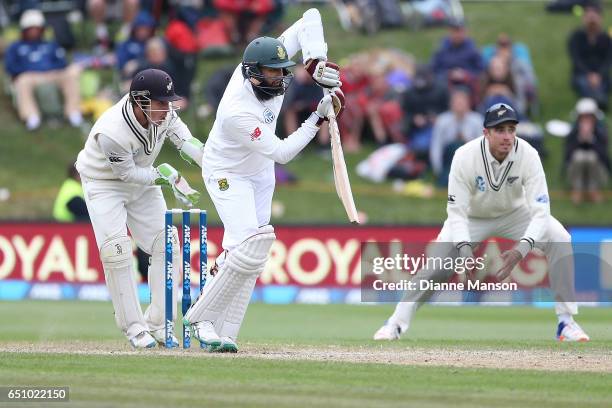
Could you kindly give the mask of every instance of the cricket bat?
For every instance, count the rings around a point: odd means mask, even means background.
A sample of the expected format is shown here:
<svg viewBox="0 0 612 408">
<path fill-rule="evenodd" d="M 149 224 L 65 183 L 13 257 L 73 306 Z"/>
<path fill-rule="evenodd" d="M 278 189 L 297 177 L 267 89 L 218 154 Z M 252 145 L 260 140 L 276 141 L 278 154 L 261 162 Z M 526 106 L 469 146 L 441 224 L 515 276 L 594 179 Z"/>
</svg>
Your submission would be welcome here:
<svg viewBox="0 0 612 408">
<path fill-rule="evenodd" d="M 331 144 L 334 179 L 336 190 L 351 223 L 360 223 L 357 211 L 352 194 L 350 183 L 344 158 L 338 126 L 333 108 L 328 116 L 329 122 L 329 128 Z"/>
</svg>

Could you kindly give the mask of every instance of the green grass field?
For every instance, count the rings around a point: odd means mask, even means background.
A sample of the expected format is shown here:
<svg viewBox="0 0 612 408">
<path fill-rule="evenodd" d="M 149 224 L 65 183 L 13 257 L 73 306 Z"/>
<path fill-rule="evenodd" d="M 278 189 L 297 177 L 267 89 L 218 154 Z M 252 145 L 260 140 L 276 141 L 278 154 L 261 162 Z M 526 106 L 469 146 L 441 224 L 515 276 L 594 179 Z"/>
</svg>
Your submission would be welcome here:
<svg viewBox="0 0 612 408">
<path fill-rule="evenodd" d="M 115 326 L 110 303 L 84 302 L 24 302 L 0 302 L 0 384 L 18 386 L 30 385 L 69 386 L 71 402 L 64 406 L 111 407 L 159 406 L 254 407 L 308 407 L 312 406 L 339 407 L 449 407 L 521 407 L 608 406 L 612 397 L 612 318 L 608 309 L 581 308 L 580 323 L 593 339 L 589 344 L 559 344 L 553 340 L 555 321 L 552 309 L 489 307 L 425 307 L 419 312 L 409 333 L 400 342 L 380 344 L 368 339 L 392 311 L 392 306 L 306 305 L 251 305 L 240 336 L 241 353 L 234 355 L 213 355 L 197 349 L 131 351 Z"/>
<path fill-rule="evenodd" d="M 464 7 L 471 33 L 479 46 L 493 42 L 499 32 L 507 32 L 515 39 L 529 44 L 540 85 L 541 114 L 537 121 L 542 124 L 550 118 L 567 119 L 576 97 L 569 87 L 569 62 L 566 50 L 566 36 L 581 22 L 576 16 L 545 13 L 544 2 L 465 2 Z M 0 186 L 11 190 L 11 199 L 0 203 L 0 219 L 50 219 L 53 199 L 65 174 L 66 166 L 73 161 L 84 143 L 80 131 L 64 127 L 45 127 L 34 133 L 28 133 L 18 121 L 7 97 L 0 97 L 0 121 L 3 127 L 0 142 L 3 170 L 0 174 Z M 288 166 L 302 181 L 295 186 L 278 188 L 274 198 L 283 203 L 286 209 L 285 214 L 273 218 L 273 223 L 345 223 L 346 217 L 334 190 L 331 163 L 317 155 L 313 150 L 308 150 Z M 445 216 L 445 191 L 440 191 L 431 199 L 411 198 L 394 193 L 390 183 L 374 185 L 356 176 L 353 167 L 372 150 L 371 145 L 358 154 L 348 155 L 347 159 L 357 206 L 368 214 L 370 224 L 440 224 Z M 383 31 L 373 37 L 342 31 L 335 12 L 331 7 L 321 6 L 330 59 L 341 61 L 353 52 L 380 47 L 390 47 L 405 50 L 423 62 L 428 60 L 447 30 L 441 28 L 415 31 L 408 29 Z M 569 202 L 560 172 L 562 140 L 547 136 L 545 143 L 548 154 L 544 162 L 552 198 L 552 211 L 562 222 L 572 224 L 612 225 L 612 214 L 605 205 L 585 204 L 577 209 Z M 157 162 L 169 162 L 185 173 L 192 184 L 203 189 L 199 171 L 181 161 L 175 151 L 169 147 L 164 149 Z M 218 68 L 229 63 L 237 63 L 239 57 L 200 60 L 197 80 L 201 85 Z M 205 141 L 212 122 L 195 120 L 192 110 L 183 115 L 196 136 Z M 289 25 L 300 16 L 305 8 L 290 6 L 283 23 Z M 200 205 L 210 210 L 212 223 L 218 223 L 218 217 L 205 193 Z M 605 26 L 612 25 L 612 13 L 605 13 Z M 172 197 L 167 195 L 169 205 L 176 205 Z M 201 103 L 201 97 L 196 94 L 195 104 Z"/>
</svg>

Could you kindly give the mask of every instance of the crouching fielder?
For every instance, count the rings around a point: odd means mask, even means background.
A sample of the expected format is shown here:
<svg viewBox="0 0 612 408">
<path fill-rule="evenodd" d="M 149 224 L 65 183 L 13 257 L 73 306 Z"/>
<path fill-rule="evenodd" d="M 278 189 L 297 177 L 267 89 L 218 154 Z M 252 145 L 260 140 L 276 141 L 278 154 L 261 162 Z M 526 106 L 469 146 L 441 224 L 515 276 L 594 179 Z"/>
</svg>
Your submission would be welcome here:
<svg viewBox="0 0 612 408">
<path fill-rule="evenodd" d="M 448 217 L 429 256 L 441 257 L 454 256 L 469 258 L 473 257 L 472 246 L 491 237 L 504 237 L 518 242 L 514 248 L 502 254 L 502 267 L 497 273 L 498 280 L 502 280 L 509 276 L 512 270 L 528 252 L 536 247 L 543 250 L 547 258 L 550 272 L 549 279 L 557 300 L 555 309 L 558 319 L 556 338 L 561 341 L 588 341 L 589 337 L 572 318 L 577 312 L 577 306 L 574 300 L 574 262 L 570 235 L 550 213 L 549 199 L 544 171 L 538 153 L 525 141 L 516 137 L 517 114 L 509 105 L 497 104 L 490 107 L 485 115 L 483 136 L 467 143 L 457 150 L 452 161 L 449 179 L 447 211 Z M 395 340 L 408 330 L 415 311 L 431 295 L 432 291 L 409 291 L 398 305 L 389 320 L 374 335 L 374 340 Z M 416 279 L 433 280 L 439 282 L 450 279 L 454 271 L 422 269 L 416 275 Z"/>
<path fill-rule="evenodd" d="M 245 50 L 242 63 L 236 68 L 220 103 L 215 121 L 204 149 L 202 173 L 206 188 L 224 225 L 223 252 L 217 259 L 215 277 L 206 285 L 202 294 L 186 315 L 183 323 L 191 324 L 192 334 L 213 351 L 237 352 L 236 340 L 257 278 L 264 269 L 270 248 L 275 238 L 274 229 L 270 224 L 271 204 L 275 183 L 274 162 L 286 163 L 296 156 L 313 138 L 332 107 L 339 113 L 343 102 L 341 91 L 332 89 L 341 85 L 337 65 L 327 62 L 327 47 L 324 39 L 320 13 L 315 9 L 310 9 L 278 38 L 261 37 L 252 41 Z M 316 111 L 292 134 L 282 141 L 275 134 L 276 123 L 291 76 L 288 69 L 296 64 L 290 60 L 300 49 L 307 69 L 317 84 L 330 90 L 319 103 Z"/>
<path fill-rule="evenodd" d="M 171 187 L 175 196 L 184 204 L 190 206 L 198 200 L 200 194 L 191 188 L 176 170 L 167 164 L 152 167 L 167 136 L 175 144 L 186 161 L 201 163 L 202 144 L 194 138 L 173 109 L 172 102 L 180 99 L 175 93 L 171 78 L 162 70 L 150 69 L 137 73 L 132 81 L 129 93 L 100 117 L 91 130 L 83 150 L 79 153 L 76 166 L 81 176 L 85 198 L 98 246 L 108 288 L 114 307 L 116 323 L 135 348 L 148 348 L 165 343 L 164 306 L 165 289 L 164 284 L 164 215 L 166 208 L 160 185 Z M 152 255 L 149 270 L 149 283 L 151 291 L 151 304 L 143 315 L 138 298 L 132 256 L 132 245 L 127 233 L 128 227 L 139 248 Z M 178 245 L 173 245 L 174 259 L 178 261 Z M 173 313 L 177 314 L 175 299 Z M 178 262 L 173 269 L 178 273 Z M 173 335 L 173 343 L 179 343 Z M 175 243 L 178 234 L 174 231 Z"/>
</svg>

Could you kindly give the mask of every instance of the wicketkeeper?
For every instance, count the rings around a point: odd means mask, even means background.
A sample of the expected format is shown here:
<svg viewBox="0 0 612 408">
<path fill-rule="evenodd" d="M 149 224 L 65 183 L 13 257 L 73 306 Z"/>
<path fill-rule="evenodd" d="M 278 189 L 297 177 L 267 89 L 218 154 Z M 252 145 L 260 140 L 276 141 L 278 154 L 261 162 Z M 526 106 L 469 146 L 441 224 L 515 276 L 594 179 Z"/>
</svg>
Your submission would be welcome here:
<svg viewBox="0 0 612 408">
<path fill-rule="evenodd" d="M 451 166 L 448 189 L 447 218 L 429 256 L 443 257 L 454 256 L 473 258 L 472 246 L 491 237 L 504 237 L 518 242 L 515 246 L 501 255 L 503 263 L 497 274 L 499 281 L 507 278 L 513 269 L 529 251 L 537 247 L 545 253 L 549 266 L 549 279 L 557 300 L 555 308 L 558 319 L 556 337 L 561 341 L 588 341 L 589 337 L 572 318 L 577 312 L 577 305 L 574 300 L 574 266 L 571 236 L 550 213 L 549 197 L 544 171 L 537 151 L 525 141 L 516 137 L 517 113 L 507 104 L 495 104 L 486 111 L 484 122 L 484 135 L 465 144 L 456 151 Z M 415 290 L 408 291 L 387 322 L 374 335 L 374 340 L 394 340 L 407 331 L 416 310 L 433 292 Z M 422 269 L 416 273 L 416 279 L 445 281 L 451 278 L 453 271 Z"/>
<path fill-rule="evenodd" d="M 223 252 L 217 259 L 214 269 L 218 271 L 213 279 L 207 283 L 202 295 L 186 314 L 185 323 L 190 324 L 194 336 L 215 351 L 237 352 L 236 340 L 257 278 L 264 269 L 270 248 L 275 238 L 274 229 L 270 224 L 271 204 L 275 185 L 274 162 L 286 163 L 295 157 L 314 137 L 333 106 L 337 115 L 340 111 L 344 97 L 337 87 L 341 86 L 337 65 L 327 61 L 327 51 L 320 14 L 316 9 L 310 9 L 278 38 L 262 37 L 253 40 L 245 49 L 242 62 L 236 68 L 220 103 L 214 124 L 204 148 L 202 174 L 206 188 L 224 225 Z M 296 64 L 290 59 L 300 50 L 306 68 L 316 83 L 329 90 L 310 117 L 303 122 L 300 128 L 283 140 L 274 135 L 285 92 L 293 76 L 288 69 Z"/>
<path fill-rule="evenodd" d="M 166 138 L 174 142 L 184 160 L 201 165 L 202 143 L 197 140 L 177 115 L 173 102 L 181 98 L 175 94 L 173 82 L 168 74 L 161 70 L 149 69 L 137 73 L 132 81 L 129 93 L 100 117 L 91 130 L 83 150 L 79 153 L 76 165 L 81 177 L 85 198 L 103 265 L 107 285 L 113 304 L 117 324 L 134 348 L 149 348 L 159 344 L 165 345 L 164 302 L 164 216 L 166 204 L 162 194 L 161 185 L 171 188 L 176 198 L 189 207 L 198 200 L 200 194 L 189 185 L 176 169 L 165 163 L 155 167 L 153 165 Z M 143 315 L 139 302 L 133 266 L 132 244 L 127 232 L 128 227 L 137 245 L 151 256 L 148 279 L 151 291 L 151 304 Z M 178 244 L 173 245 L 176 275 L 179 270 Z M 178 243 L 178 236 L 175 229 L 174 240 Z M 173 303 L 176 316 L 176 298 Z M 178 346 L 178 342 L 173 335 L 174 344 Z"/>
</svg>

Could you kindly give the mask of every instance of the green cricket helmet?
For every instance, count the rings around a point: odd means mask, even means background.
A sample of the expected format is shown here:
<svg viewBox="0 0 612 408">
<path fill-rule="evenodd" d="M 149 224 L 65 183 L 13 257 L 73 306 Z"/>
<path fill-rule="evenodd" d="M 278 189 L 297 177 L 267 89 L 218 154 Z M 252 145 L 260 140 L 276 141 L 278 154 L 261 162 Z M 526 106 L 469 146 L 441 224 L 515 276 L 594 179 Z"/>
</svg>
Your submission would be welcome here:
<svg viewBox="0 0 612 408">
<path fill-rule="evenodd" d="M 287 89 L 293 77 L 289 69 L 296 64 L 288 58 L 287 52 L 282 42 L 277 39 L 269 37 L 259 37 L 249 43 L 244 52 L 242 63 L 242 72 L 244 77 L 249 80 L 257 94 L 263 93 L 269 97 L 283 95 Z M 261 70 L 262 67 L 273 68 L 281 68 L 283 73 L 280 77 L 265 78 Z"/>
</svg>

